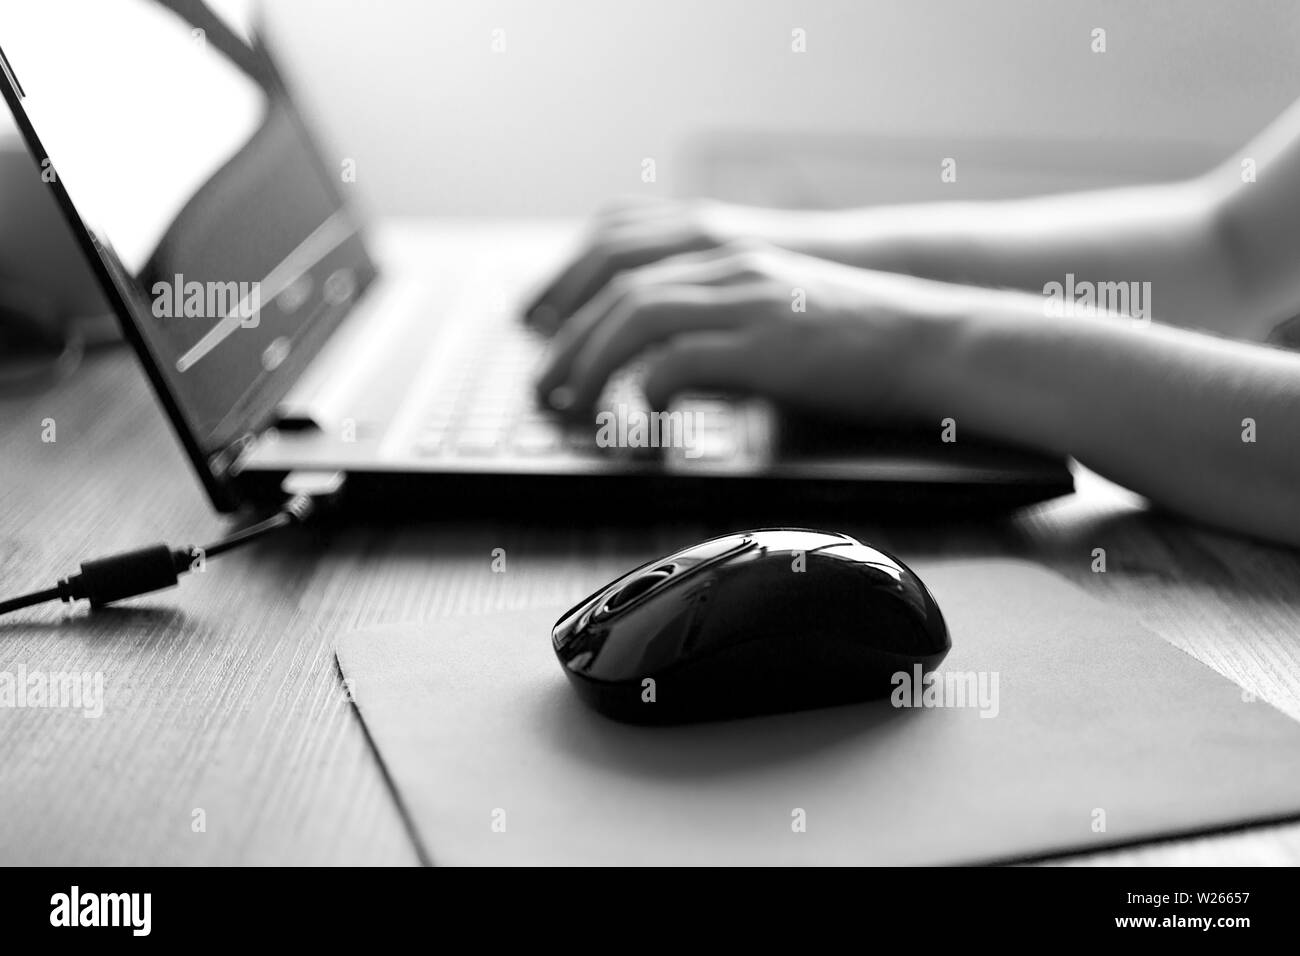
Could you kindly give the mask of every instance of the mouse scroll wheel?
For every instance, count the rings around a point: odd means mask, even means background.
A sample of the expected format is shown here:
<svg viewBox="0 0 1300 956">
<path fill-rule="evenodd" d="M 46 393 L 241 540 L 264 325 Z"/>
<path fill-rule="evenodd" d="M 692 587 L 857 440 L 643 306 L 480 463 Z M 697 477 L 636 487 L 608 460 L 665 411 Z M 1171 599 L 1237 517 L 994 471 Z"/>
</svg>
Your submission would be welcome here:
<svg viewBox="0 0 1300 956">
<path fill-rule="evenodd" d="M 648 571 L 626 585 L 606 601 L 604 609 L 607 613 L 616 612 L 648 592 L 673 575 L 675 568 L 671 566 L 665 566 Z"/>
</svg>

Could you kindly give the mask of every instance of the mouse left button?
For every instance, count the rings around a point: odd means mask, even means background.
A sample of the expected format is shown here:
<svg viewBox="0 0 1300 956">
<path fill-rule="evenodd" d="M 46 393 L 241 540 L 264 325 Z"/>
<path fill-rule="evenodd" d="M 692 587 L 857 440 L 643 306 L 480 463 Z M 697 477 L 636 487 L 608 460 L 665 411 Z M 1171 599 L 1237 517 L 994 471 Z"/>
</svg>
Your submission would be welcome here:
<svg viewBox="0 0 1300 956">
<path fill-rule="evenodd" d="M 755 540 L 753 534 L 745 532 L 714 538 L 676 553 L 665 559 L 664 563 L 674 565 L 677 571 L 689 570 L 704 564 L 711 563 L 719 559 L 753 546 Z"/>
</svg>

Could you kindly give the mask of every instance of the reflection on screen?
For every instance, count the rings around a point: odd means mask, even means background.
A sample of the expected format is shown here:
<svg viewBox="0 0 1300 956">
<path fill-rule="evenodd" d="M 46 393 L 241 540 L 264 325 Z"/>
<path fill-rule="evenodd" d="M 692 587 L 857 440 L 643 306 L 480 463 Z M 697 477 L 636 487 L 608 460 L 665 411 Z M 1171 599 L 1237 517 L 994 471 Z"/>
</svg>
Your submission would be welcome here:
<svg viewBox="0 0 1300 956">
<path fill-rule="evenodd" d="M 356 230 L 255 34 L 250 0 L 43 0 L 0 12 L 0 43 L 27 95 L 24 106 L 47 155 L 46 177 L 57 177 L 128 295 L 134 319 L 179 403 L 208 451 L 223 447 L 266 414 L 372 275 Z"/>
</svg>

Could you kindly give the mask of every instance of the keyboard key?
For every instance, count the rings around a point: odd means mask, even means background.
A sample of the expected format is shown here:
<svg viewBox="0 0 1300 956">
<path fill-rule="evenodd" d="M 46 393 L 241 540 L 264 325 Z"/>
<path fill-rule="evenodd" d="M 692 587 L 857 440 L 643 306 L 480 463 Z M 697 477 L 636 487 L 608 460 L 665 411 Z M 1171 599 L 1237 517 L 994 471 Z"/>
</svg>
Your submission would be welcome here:
<svg viewBox="0 0 1300 956">
<path fill-rule="evenodd" d="M 505 412 L 496 410 L 476 410 L 464 416 L 458 423 L 463 430 L 473 432 L 502 432 L 509 419 Z"/>
<path fill-rule="evenodd" d="M 739 437 L 735 430 L 706 431 L 696 435 L 689 448 L 682 449 L 678 453 L 689 460 L 713 462 L 729 462 L 736 458 L 740 450 Z"/>
<path fill-rule="evenodd" d="M 586 428 L 574 428 L 564 431 L 564 444 L 570 449 L 577 452 L 590 452 L 598 450 L 594 431 Z"/>
<path fill-rule="evenodd" d="M 499 430 L 489 429 L 481 430 L 464 430 L 456 434 L 455 446 L 456 452 L 462 456 L 485 455 L 495 454 L 499 449 L 502 442 L 503 436 Z"/>
<path fill-rule="evenodd" d="M 438 430 L 427 430 L 419 435 L 414 444 L 414 450 L 416 454 L 427 457 L 437 456 L 446 450 L 445 432 Z"/>
<path fill-rule="evenodd" d="M 534 455 L 554 452 L 561 448 L 563 436 L 560 430 L 551 424 L 540 426 L 528 426 L 519 428 L 512 434 L 510 444 L 513 449 L 521 454 Z"/>
</svg>

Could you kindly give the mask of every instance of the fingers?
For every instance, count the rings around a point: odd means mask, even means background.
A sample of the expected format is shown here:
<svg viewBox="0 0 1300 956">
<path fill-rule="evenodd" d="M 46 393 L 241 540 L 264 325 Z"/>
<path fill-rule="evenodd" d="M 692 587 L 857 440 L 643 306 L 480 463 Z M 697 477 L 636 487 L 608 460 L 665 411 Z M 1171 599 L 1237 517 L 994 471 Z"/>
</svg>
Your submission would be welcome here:
<svg viewBox="0 0 1300 956">
<path fill-rule="evenodd" d="M 583 412 L 582 402 L 594 402 L 603 383 L 619 366 L 652 344 L 695 327 L 732 328 L 771 313 L 761 307 L 768 297 L 763 294 L 763 252 L 748 244 L 738 248 L 728 247 L 680 256 L 618 277 L 577 313 L 557 336 L 546 366 L 536 382 L 540 402 L 556 409 Z"/>
<path fill-rule="evenodd" d="M 686 253 L 715 248 L 719 243 L 690 222 L 683 212 L 671 204 L 636 204 L 610 213 L 601 221 L 582 252 L 539 295 L 525 311 L 525 319 L 530 325 L 547 332 L 557 330 L 616 276 L 623 272 Z"/>
<path fill-rule="evenodd" d="M 610 377 L 631 359 L 653 347 L 671 341 L 674 337 L 699 331 L 732 332 L 750 329 L 771 321 L 776 313 L 770 308 L 771 296 L 755 287 L 662 286 L 625 297 L 585 340 L 574 356 L 562 385 L 564 401 L 574 413 L 586 412 L 595 404 Z"/>
<path fill-rule="evenodd" d="M 553 344 L 546 369 L 539 378 L 537 385 L 544 404 L 550 391 L 561 384 L 568 376 L 571 364 L 588 339 L 616 308 L 623 299 L 658 286 L 695 284 L 712 285 L 737 280 L 747 273 L 737 268 L 732 256 L 725 249 L 714 249 L 675 257 L 630 273 L 625 273 L 608 284 L 561 329 Z"/>
<path fill-rule="evenodd" d="M 643 384 L 644 392 L 651 407 L 657 410 L 667 409 L 673 397 L 686 392 L 720 392 L 738 395 L 764 393 L 771 378 L 765 368 L 763 356 L 755 346 L 755 338 L 747 334 L 701 332 L 681 336 L 671 342 L 651 365 Z"/>
</svg>

